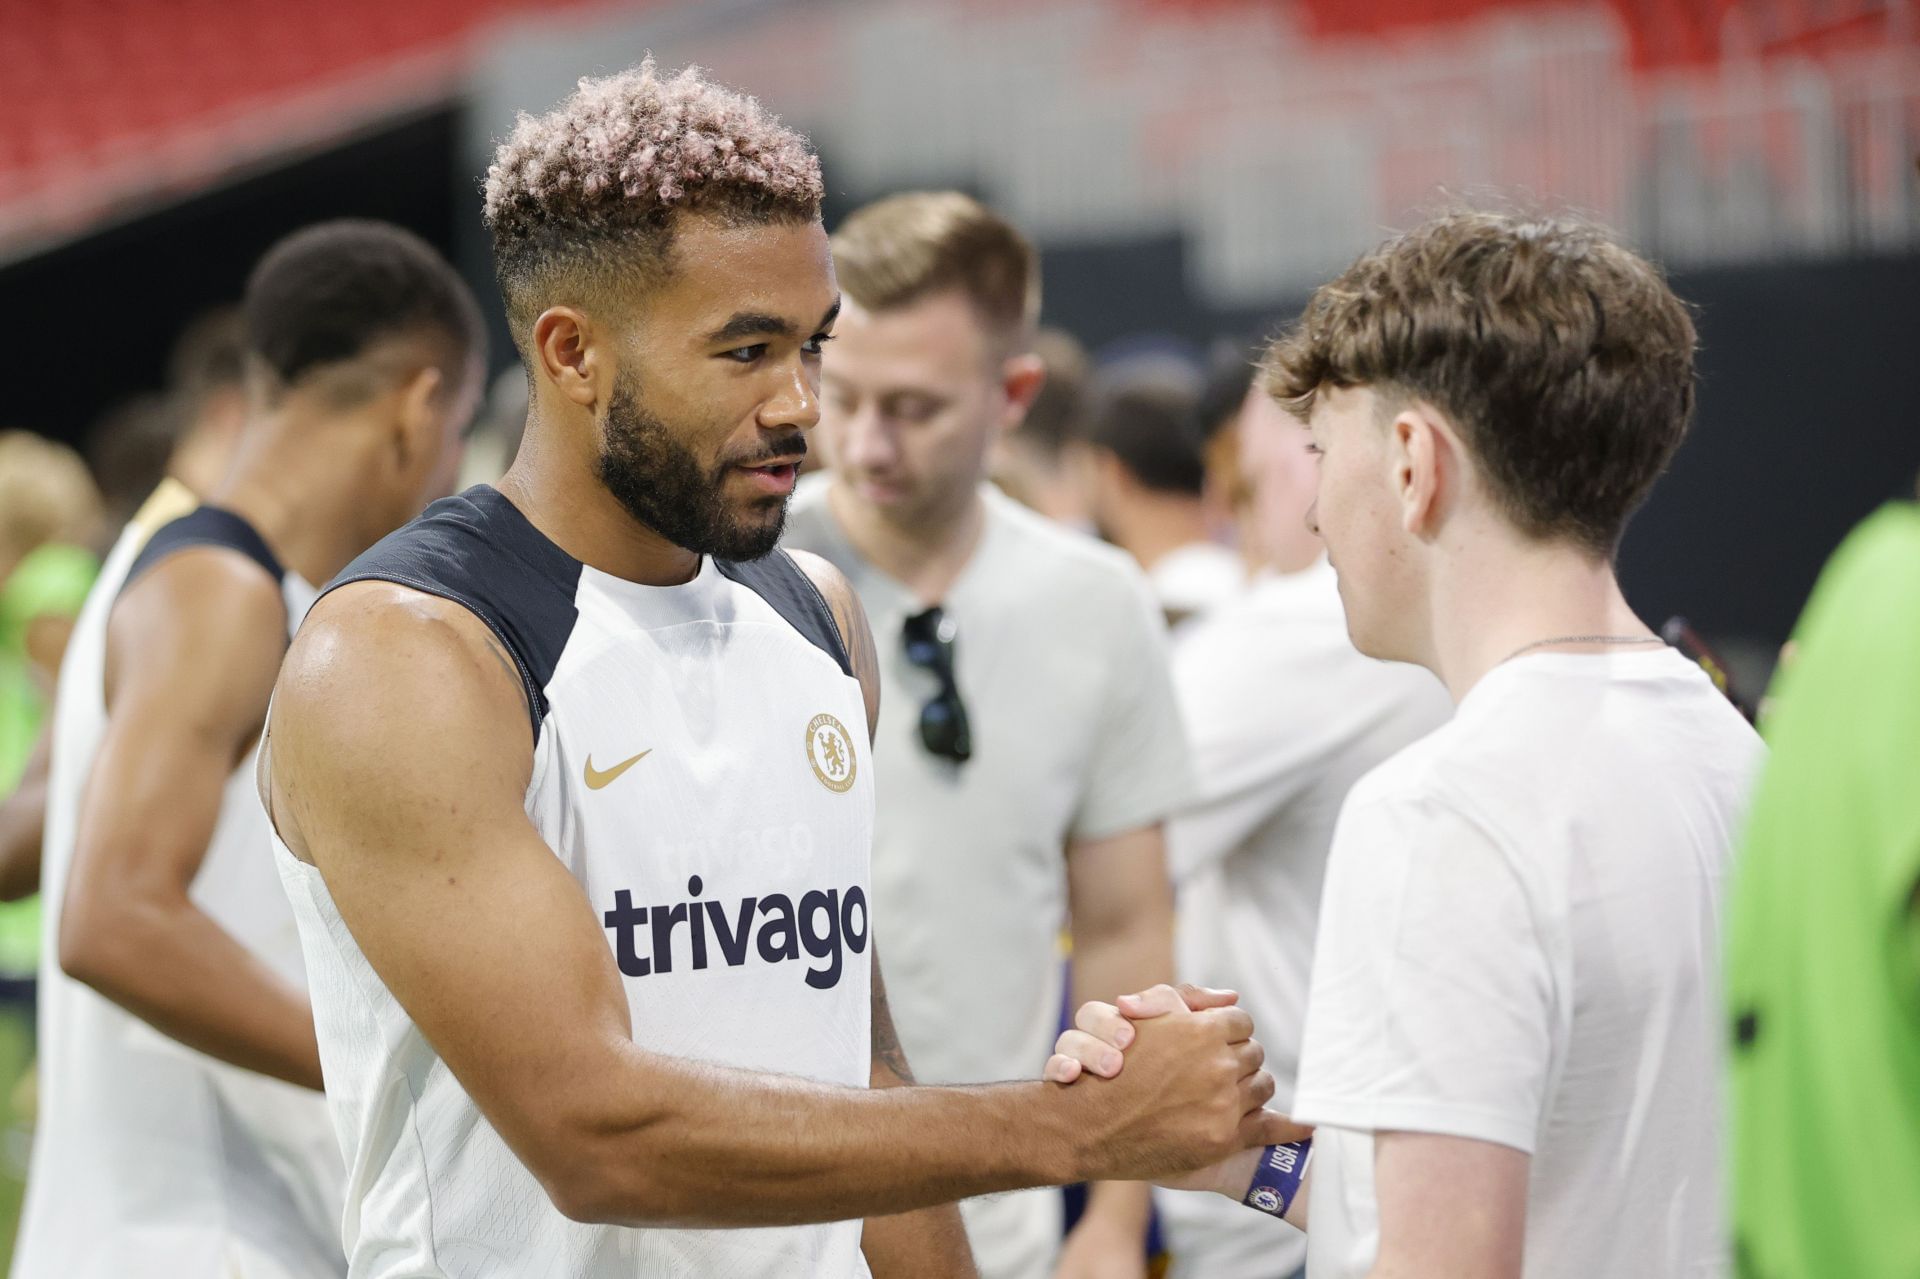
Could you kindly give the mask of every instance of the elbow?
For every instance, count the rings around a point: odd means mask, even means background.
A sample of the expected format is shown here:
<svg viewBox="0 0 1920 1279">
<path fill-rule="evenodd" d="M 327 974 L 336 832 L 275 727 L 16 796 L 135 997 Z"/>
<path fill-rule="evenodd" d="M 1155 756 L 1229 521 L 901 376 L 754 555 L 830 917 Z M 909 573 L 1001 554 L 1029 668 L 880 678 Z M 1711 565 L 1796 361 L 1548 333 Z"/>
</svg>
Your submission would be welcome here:
<svg viewBox="0 0 1920 1279">
<path fill-rule="evenodd" d="M 632 1168 L 614 1168 L 598 1157 L 577 1158 L 537 1175 L 554 1208 L 570 1220 L 583 1224 L 634 1227 L 658 1227 L 676 1224 L 678 1215 L 670 1205 L 667 1188 L 646 1172 Z"/>
<path fill-rule="evenodd" d="M 556 1210 L 572 1221 L 591 1225 L 658 1226 L 675 1224 L 680 1213 L 673 1201 L 673 1190 L 668 1178 L 677 1161 L 669 1154 L 647 1150 L 632 1131 L 617 1135 L 604 1126 L 560 1123 L 548 1130 L 538 1149 L 528 1151 L 526 1161 Z"/>
<path fill-rule="evenodd" d="M 640 1206 L 622 1188 L 612 1184 L 608 1179 L 572 1173 L 542 1178 L 542 1183 L 555 1209 L 568 1219 L 581 1224 L 626 1226 L 648 1224 L 637 1210 Z"/>
<path fill-rule="evenodd" d="M 554 1208 L 569 1220 L 586 1225 L 616 1224 L 617 1212 L 613 1198 L 598 1181 L 575 1172 L 555 1173 L 539 1176 L 542 1186 Z"/>
<path fill-rule="evenodd" d="M 129 974 L 137 965 L 136 957 L 148 950 L 139 940 L 145 929 L 137 913 L 119 905 L 108 905 L 77 899 L 67 901 L 60 917 L 56 955 L 63 973 L 117 1003 L 123 999 Z"/>
<path fill-rule="evenodd" d="M 109 955 L 112 947 L 103 940 L 98 929 L 73 923 L 63 917 L 58 934 L 57 956 L 61 972 L 74 980 L 104 993 L 104 987 L 111 984 L 111 974 L 117 966 Z"/>
</svg>

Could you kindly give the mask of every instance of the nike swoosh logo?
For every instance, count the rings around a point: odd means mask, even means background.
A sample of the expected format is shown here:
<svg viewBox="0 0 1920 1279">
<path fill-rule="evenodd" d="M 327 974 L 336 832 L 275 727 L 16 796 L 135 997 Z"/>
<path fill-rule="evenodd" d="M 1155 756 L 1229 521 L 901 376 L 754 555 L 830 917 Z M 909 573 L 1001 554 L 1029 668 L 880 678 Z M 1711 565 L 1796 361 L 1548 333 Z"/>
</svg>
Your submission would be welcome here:
<svg viewBox="0 0 1920 1279">
<path fill-rule="evenodd" d="M 621 776 L 626 771 L 650 753 L 650 748 L 604 771 L 594 769 L 590 755 L 585 763 L 585 782 L 589 789 L 597 790 L 605 787 Z"/>
</svg>

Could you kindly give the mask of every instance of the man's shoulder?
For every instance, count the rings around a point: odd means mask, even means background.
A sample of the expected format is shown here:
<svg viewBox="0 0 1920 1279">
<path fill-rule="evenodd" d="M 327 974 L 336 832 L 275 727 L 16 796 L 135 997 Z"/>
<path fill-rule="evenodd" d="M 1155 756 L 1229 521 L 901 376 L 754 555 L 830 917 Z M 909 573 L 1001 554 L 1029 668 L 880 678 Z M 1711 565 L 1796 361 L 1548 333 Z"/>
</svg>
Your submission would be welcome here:
<svg viewBox="0 0 1920 1279">
<path fill-rule="evenodd" d="M 1522 828 L 1514 806 L 1500 801 L 1512 788 L 1533 785 L 1525 777 L 1509 772 L 1510 760 L 1498 747 L 1490 752 L 1479 734 L 1456 716 L 1374 766 L 1352 786 L 1343 804 L 1335 842 L 1336 857 L 1345 845 L 1389 844 L 1411 854 L 1421 831 L 1449 830 L 1486 848 L 1508 849 L 1527 842 L 1532 836 Z"/>
<path fill-rule="evenodd" d="M 544 688 L 552 676 L 580 618 L 577 597 L 583 566 L 550 540 L 498 490 L 480 486 L 433 504 L 421 516 L 374 544 L 329 584 L 309 618 L 326 617 L 366 630 L 437 624 L 450 604 L 471 615 L 504 647 L 517 666 L 537 722 L 545 715 Z M 354 588 L 351 608 L 335 599 Z"/>
<path fill-rule="evenodd" d="M 316 602 L 296 636 L 281 670 L 276 699 L 297 704 L 299 697 L 345 707 L 402 695 L 409 700 L 425 687 L 448 695 L 475 683 L 492 684 L 502 680 L 511 689 L 526 683 L 520 657 L 508 647 L 497 629 L 466 604 L 436 592 L 385 579 L 369 577 L 343 583 Z"/>
</svg>

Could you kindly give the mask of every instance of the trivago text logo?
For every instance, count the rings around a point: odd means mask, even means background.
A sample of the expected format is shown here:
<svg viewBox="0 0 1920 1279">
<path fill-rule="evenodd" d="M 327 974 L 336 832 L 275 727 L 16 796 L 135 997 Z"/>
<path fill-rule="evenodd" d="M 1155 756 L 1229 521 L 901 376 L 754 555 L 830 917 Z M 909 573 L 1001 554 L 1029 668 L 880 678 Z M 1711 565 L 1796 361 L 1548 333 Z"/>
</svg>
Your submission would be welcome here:
<svg viewBox="0 0 1920 1279">
<path fill-rule="evenodd" d="M 803 951 L 814 962 L 803 977 L 808 985 L 822 991 L 836 986 L 842 976 L 845 950 L 862 955 L 867 945 L 870 923 L 866 895 L 860 886 L 804 892 L 796 903 L 786 894 L 741 898 L 731 904 L 718 900 L 701 900 L 705 884 L 696 874 L 687 881 L 688 901 L 659 905 L 635 905 L 630 889 L 616 890 L 613 908 L 603 913 L 604 926 L 611 931 L 618 967 L 631 979 L 672 972 L 678 959 L 692 970 L 706 969 L 714 952 L 729 967 L 742 967 L 756 954 L 761 961 L 772 964 L 801 959 Z"/>
</svg>

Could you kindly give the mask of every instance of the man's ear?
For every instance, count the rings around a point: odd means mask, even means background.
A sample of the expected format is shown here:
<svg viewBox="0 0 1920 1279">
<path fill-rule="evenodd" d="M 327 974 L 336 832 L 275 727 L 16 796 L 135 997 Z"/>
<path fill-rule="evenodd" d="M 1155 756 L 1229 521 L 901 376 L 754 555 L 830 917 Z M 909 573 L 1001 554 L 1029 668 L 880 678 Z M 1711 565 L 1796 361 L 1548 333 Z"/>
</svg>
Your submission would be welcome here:
<svg viewBox="0 0 1920 1279">
<path fill-rule="evenodd" d="M 604 396 L 613 372 L 590 319 L 572 307 L 556 306 L 543 312 L 534 323 L 532 335 L 535 370 L 566 399 L 584 408 L 593 408 Z"/>
<path fill-rule="evenodd" d="M 440 423 L 437 401 L 443 389 L 444 378 L 440 368 L 430 364 L 418 368 L 399 388 L 394 434 L 397 461 L 402 471 L 412 465 L 416 456 L 434 451 L 438 446 Z"/>
<path fill-rule="evenodd" d="M 1003 363 L 1001 376 L 1004 404 L 1000 426 L 1002 433 L 1015 429 L 1024 418 L 1044 385 L 1046 378 L 1045 365 L 1038 355 L 1029 353 L 1010 357 Z"/>
<path fill-rule="evenodd" d="M 1446 419 L 1425 402 L 1415 401 L 1396 414 L 1389 426 L 1388 450 L 1393 488 L 1400 506 L 1403 526 L 1412 535 L 1427 541 L 1435 536 L 1445 516 L 1459 478 L 1456 468 L 1460 458 L 1458 441 Z"/>
</svg>

